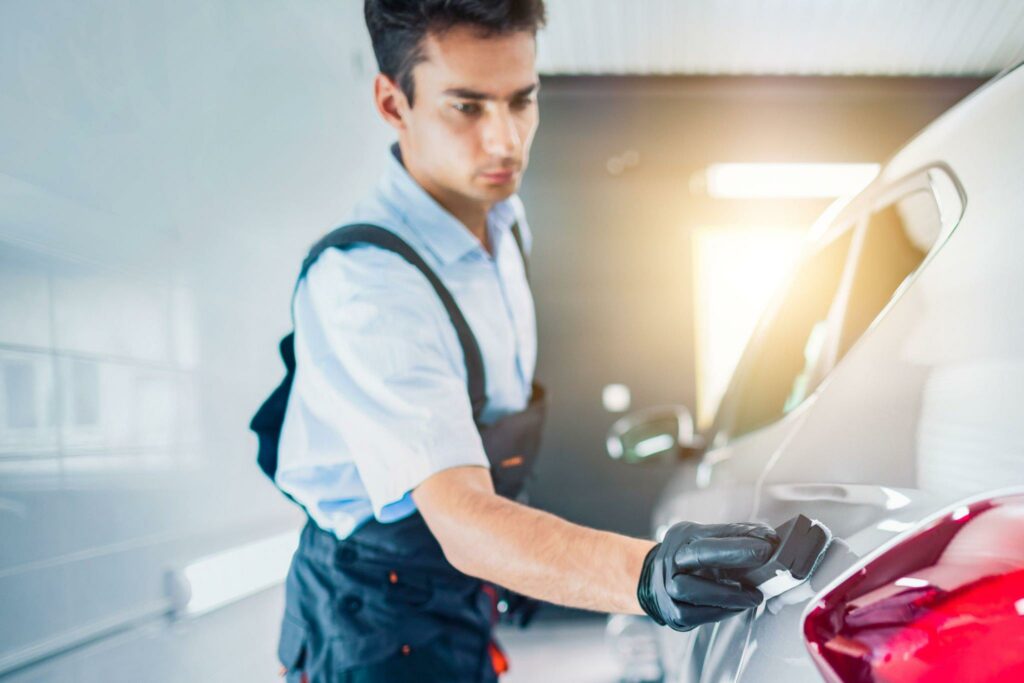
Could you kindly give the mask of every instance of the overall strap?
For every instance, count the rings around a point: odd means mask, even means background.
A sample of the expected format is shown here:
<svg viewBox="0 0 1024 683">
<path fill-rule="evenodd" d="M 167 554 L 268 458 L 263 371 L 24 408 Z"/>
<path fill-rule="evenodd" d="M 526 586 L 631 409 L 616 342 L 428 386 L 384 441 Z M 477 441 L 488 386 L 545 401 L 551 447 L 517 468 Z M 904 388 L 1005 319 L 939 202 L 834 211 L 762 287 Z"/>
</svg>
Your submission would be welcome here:
<svg viewBox="0 0 1024 683">
<path fill-rule="evenodd" d="M 332 248 L 344 249 L 357 244 L 369 244 L 393 252 L 418 269 L 427 279 L 441 300 L 454 327 L 463 352 L 467 375 L 468 391 L 475 421 L 479 422 L 486 402 L 486 381 L 482 356 L 477 340 L 450 292 L 435 273 L 412 247 L 394 233 L 379 226 L 368 224 L 351 224 L 336 229 L 314 244 L 303 263 L 299 277 L 300 281 L 318 257 L 326 250 Z"/>
<path fill-rule="evenodd" d="M 515 221 L 511 227 L 511 231 L 521 256 L 525 274 L 529 283 L 529 265 L 528 258 L 526 254 L 522 236 L 518 221 Z"/>
</svg>

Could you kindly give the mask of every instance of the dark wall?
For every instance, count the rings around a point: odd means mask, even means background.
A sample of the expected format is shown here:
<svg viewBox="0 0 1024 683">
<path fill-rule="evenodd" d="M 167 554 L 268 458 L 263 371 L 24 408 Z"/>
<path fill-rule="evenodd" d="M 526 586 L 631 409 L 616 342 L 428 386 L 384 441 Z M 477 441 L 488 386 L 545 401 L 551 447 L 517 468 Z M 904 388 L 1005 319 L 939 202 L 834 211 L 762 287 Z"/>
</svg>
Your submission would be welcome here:
<svg viewBox="0 0 1024 683">
<path fill-rule="evenodd" d="M 926 124 L 982 83 L 975 79 L 554 77 L 543 79 L 540 100 L 541 119 L 522 193 L 535 236 L 532 273 L 540 346 L 537 376 L 550 388 L 552 403 L 538 477 L 531 489 L 531 503 L 577 522 L 634 535 L 648 535 L 651 507 L 672 463 L 630 466 L 612 461 L 604 454 L 604 435 L 616 416 L 601 407 L 601 388 L 616 381 L 632 388 L 633 409 L 661 403 L 680 403 L 695 408 L 691 233 L 696 226 L 746 224 L 808 226 L 829 203 L 821 200 L 715 200 L 690 187 L 691 176 L 713 162 L 746 161 L 881 162 Z M 613 176 L 606 168 L 606 161 L 629 150 L 639 152 L 639 164 Z"/>
</svg>

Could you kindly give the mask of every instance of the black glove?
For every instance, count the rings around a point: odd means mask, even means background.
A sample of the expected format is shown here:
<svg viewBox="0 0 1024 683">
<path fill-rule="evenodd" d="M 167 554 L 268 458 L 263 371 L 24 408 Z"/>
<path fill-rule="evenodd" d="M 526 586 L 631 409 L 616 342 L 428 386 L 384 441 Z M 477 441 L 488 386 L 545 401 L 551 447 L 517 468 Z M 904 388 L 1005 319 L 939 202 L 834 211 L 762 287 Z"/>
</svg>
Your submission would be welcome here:
<svg viewBox="0 0 1024 683">
<path fill-rule="evenodd" d="M 644 560 L 637 591 L 640 607 L 658 623 L 679 631 L 687 631 L 705 623 L 718 621 L 760 604 L 763 596 L 756 588 L 744 585 L 734 578 L 740 571 L 761 566 L 770 559 L 779 541 L 773 529 L 764 525 L 751 523 L 704 525 L 682 521 L 670 527 L 661 543 L 653 547 Z"/>
</svg>

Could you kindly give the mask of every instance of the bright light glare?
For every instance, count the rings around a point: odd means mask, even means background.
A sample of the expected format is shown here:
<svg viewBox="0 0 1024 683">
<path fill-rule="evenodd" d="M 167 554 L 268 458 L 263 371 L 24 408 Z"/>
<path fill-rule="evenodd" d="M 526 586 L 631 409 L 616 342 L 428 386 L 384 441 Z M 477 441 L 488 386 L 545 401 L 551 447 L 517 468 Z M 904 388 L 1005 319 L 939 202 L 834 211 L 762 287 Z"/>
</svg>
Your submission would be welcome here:
<svg viewBox="0 0 1024 683">
<path fill-rule="evenodd" d="M 868 184 L 878 173 L 880 165 L 872 163 L 721 163 L 710 165 L 706 171 L 706 184 L 708 195 L 717 198 L 783 198 L 842 197 L 856 194 Z"/>
<path fill-rule="evenodd" d="M 913 523 L 906 522 L 890 519 L 884 519 L 876 525 L 877 529 L 888 532 L 899 533 L 915 527 Z"/>
<path fill-rule="evenodd" d="M 951 517 L 953 521 L 958 521 L 970 515 L 970 509 L 966 506 L 959 506 L 952 512 Z"/>
<path fill-rule="evenodd" d="M 237 547 L 200 559 L 186 567 L 183 573 L 187 583 L 189 598 L 184 610 L 188 615 L 197 615 L 227 604 L 282 582 L 287 574 L 291 558 L 296 548 L 298 537 L 294 531 Z"/>
<path fill-rule="evenodd" d="M 900 509 L 910 504 L 911 499 L 902 493 L 886 487 L 881 487 L 881 490 L 886 497 L 885 509 L 890 510 Z"/>
<path fill-rule="evenodd" d="M 697 229 L 694 233 L 695 306 L 697 381 L 697 418 L 700 429 L 709 426 L 737 363 L 757 321 L 772 295 L 789 272 L 801 248 L 804 231 L 786 228 L 709 228 Z"/>
<path fill-rule="evenodd" d="M 931 585 L 929 581 L 912 577 L 903 577 L 898 579 L 894 582 L 897 586 L 909 588 L 923 588 Z"/>
<path fill-rule="evenodd" d="M 647 457 L 672 448 L 676 441 L 671 435 L 664 434 L 648 438 L 636 444 L 634 451 L 638 457 Z"/>
<path fill-rule="evenodd" d="M 621 384 L 609 384 L 604 387 L 602 391 L 602 404 L 607 411 L 615 413 L 627 411 L 631 404 L 631 393 L 628 386 Z"/>
</svg>

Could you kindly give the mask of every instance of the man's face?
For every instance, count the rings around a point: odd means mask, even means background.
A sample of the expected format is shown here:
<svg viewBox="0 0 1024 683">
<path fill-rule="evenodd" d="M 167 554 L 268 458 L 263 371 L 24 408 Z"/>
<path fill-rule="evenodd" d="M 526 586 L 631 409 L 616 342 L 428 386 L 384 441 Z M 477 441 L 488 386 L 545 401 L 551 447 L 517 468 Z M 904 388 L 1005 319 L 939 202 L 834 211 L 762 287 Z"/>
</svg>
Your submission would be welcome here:
<svg viewBox="0 0 1024 683">
<path fill-rule="evenodd" d="M 489 205 L 506 198 L 517 191 L 528 162 L 529 149 L 539 121 L 536 93 L 539 83 L 535 68 L 535 39 L 528 31 L 482 38 L 471 26 L 457 26 L 442 35 L 427 34 L 423 45 L 426 59 L 413 69 L 414 106 L 410 109 L 401 94 L 396 98 L 405 126 L 399 133 L 405 164 L 427 190 L 457 200 Z"/>
</svg>

